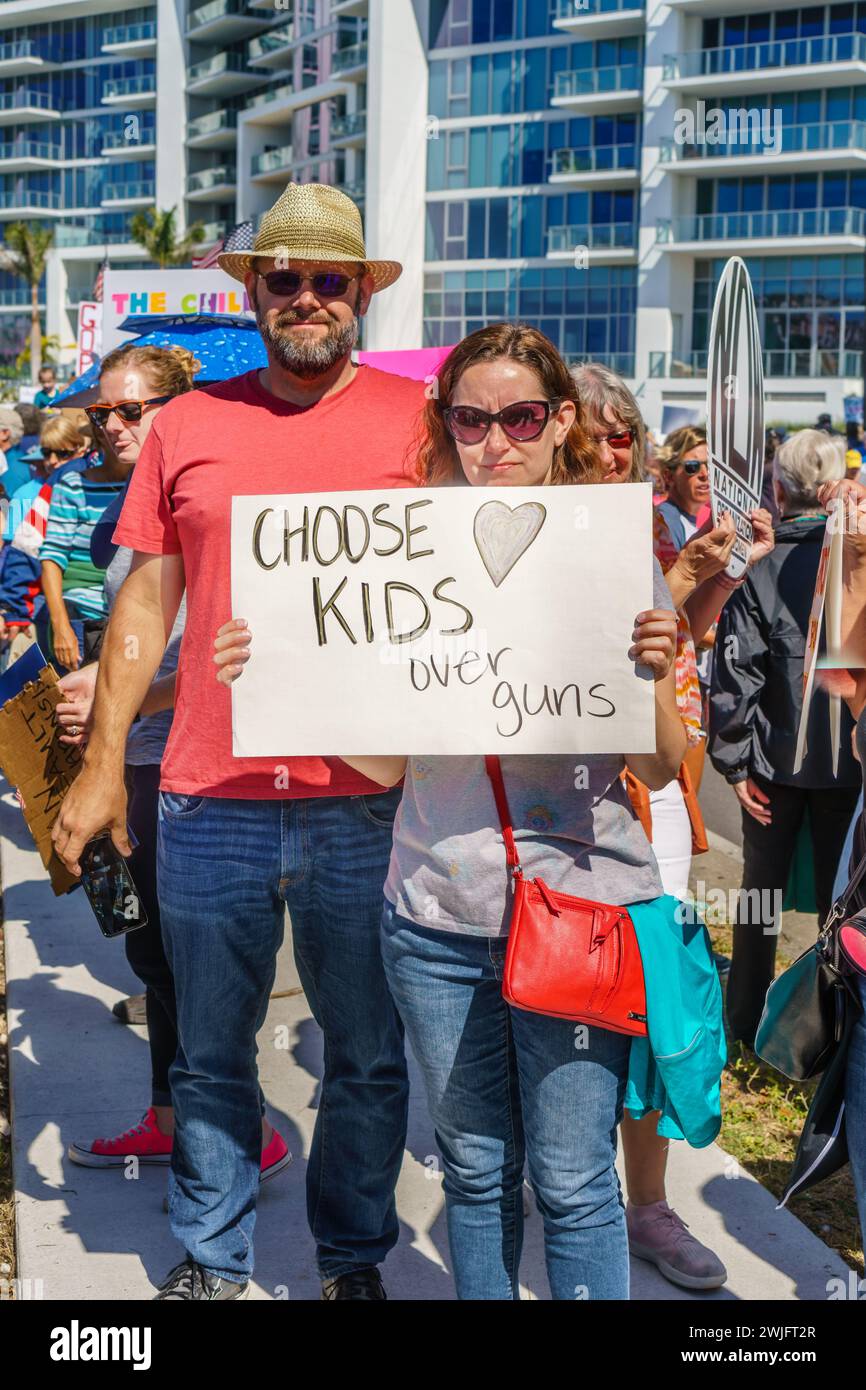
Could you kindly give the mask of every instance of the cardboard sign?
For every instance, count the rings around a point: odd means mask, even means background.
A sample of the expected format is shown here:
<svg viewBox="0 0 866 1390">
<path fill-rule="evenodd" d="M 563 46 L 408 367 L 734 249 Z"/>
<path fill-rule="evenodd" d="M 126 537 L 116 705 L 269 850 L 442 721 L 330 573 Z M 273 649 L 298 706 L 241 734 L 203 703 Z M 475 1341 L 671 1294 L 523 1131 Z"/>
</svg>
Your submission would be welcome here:
<svg viewBox="0 0 866 1390">
<path fill-rule="evenodd" d="M 185 314 L 237 314 L 254 319 L 254 314 L 242 284 L 218 269 L 200 270 L 182 268 L 150 271 L 107 271 L 104 278 L 102 329 L 103 351 L 106 353 L 123 342 L 129 341 L 129 335 L 119 331 L 119 325 L 130 315 Z"/>
<path fill-rule="evenodd" d="M 80 770 L 83 754 L 80 748 L 58 742 L 54 710 L 62 698 L 57 675 L 51 666 L 45 664 L 35 677 L 24 684 L 20 691 L 0 707 L 0 767 L 10 784 L 18 788 L 24 803 L 24 816 L 56 895 L 64 894 L 78 882 L 54 853 L 51 837 L 51 831 L 66 792 Z"/>
<path fill-rule="evenodd" d="M 762 355 L 754 298 L 748 273 L 742 260 L 735 256 L 726 263 L 715 297 L 710 335 L 707 386 L 707 418 L 709 478 L 713 519 L 716 524 L 727 511 L 735 520 L 737 536 L 726 573 L 736 579 L 746 571 L 752 542 L 752 528 L 748 513 L 760 506 L 764 452 L 764 400 Z"/>
<path fill-rule="evenodd" d="M 233 689 L 233 744 L 235 756 L 649 752 L 656 748 L 652 673 L 628 659 L 636 614 L 652 606 L 651 487 L 647 485 L 487 489 L 452 487 L 234 498 L 232 513 L 232 612 L 248 617 L 253 635 L 251 658 Z"/>
<path fill-rule="evenodd" d="M 77 349 L 75 377 L 81 377 L 91 365 L 102 356 L 102 304 L 93 301 L 79 303 L 78 316 Z"/>
</svg>

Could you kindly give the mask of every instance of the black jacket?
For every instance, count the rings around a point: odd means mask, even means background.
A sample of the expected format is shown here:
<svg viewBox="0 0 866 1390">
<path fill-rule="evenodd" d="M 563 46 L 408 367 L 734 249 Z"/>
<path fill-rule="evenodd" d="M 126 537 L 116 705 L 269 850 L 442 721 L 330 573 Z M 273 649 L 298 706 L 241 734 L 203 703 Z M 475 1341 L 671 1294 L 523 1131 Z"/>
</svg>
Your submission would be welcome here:
<svg viewBox="0 0 866 1390">
<path fill-rule="evenodd" d="M 850 747 L 853 720 L 843 700 L 838 779 L 833 777 L 828 699 L 823 690 L 814 691 L 809 718 L 806 754 L 800 771 L 795 777 L 793 767 L 802 701 L 805 640 L 825 526 L 824 518 L 803 517 L 780 522 L 775 532 L 775 549 L 752 569 L 741 588 L 733 593 L 722 610 L 715 641 L 710 703 L 709 754 L 714 767 L 731 783 L 754 773 L 768 781 L 814 789 L 859 785 L 863 775 Z"/>
</svg>

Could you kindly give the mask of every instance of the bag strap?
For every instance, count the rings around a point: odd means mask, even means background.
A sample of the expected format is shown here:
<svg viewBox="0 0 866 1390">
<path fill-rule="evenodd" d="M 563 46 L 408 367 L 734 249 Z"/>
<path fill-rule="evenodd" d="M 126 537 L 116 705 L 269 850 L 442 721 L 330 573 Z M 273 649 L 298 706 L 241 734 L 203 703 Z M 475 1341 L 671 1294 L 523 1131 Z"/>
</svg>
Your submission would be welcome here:
<svg viewBox="0 0 866 1390">
<path fill-rule="evenodd" d="M 522 872 L 513 833 L 511 817 L 499 757 L 495 755 L 487 755 L 485 759 L 485 767 L 493 787 L 493 791 L 505 846 L 508 865 L 517 875 Z"/>
<path fill-rule="evenodd" d="M 849 905 L 859 885 L 866 874 L 866 852 L 864 854 L 853 873 L 845 889 L 833 906 L 824 927 L 824 932 L 831 928 L 845 916 Z"/>
</svg>

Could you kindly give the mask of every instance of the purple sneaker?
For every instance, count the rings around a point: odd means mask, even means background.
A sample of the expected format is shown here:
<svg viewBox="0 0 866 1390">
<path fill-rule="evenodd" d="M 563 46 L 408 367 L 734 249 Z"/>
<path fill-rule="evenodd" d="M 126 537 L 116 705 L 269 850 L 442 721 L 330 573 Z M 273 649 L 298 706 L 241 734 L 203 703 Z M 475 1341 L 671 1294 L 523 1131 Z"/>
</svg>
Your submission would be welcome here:
<svg viewBox="0 0 866 1390">
<path fill-rule="evenodd" d="M 626 1213 L 630 1253 L 655 1264 L 665 1278 L 674 1284 L 687 1289 L 712 1289 L 722 1286 L 727 1280 L 726 1268 L 714 1253 L 691 1235 L 686 1225 L 664 1200 L 644 1206 L 627 1205 Z"/>
</svg>

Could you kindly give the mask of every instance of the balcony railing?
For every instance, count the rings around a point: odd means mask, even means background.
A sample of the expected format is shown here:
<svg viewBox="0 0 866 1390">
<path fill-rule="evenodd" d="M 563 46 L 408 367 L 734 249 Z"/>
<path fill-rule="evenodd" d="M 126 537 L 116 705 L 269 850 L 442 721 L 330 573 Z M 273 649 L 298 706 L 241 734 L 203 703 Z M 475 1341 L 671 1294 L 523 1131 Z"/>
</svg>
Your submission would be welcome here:
<svg viewBox="0 0 866 1390">
<path fill-rule="evenodd" d="M 330 131 L 332 140 L 348 138 L 364 134 L 366 130 L 367 118 L 366 112 L 358 112 L 337 117 L 331 120 Z"/>
<path fill-rule="evenodd" d="M 232 165 L 222 165 L 199 171 L 190 175 L 187 182 L 187 188 L 188 192 L 204 191 L 217 186 L 233 186 L 236 182 L 236 167 Z"/>
<path fill-rule="evenodd" d="M 639 164 L 639 155 L 636 145 L 619 145 L 597 146 L 574 149 L 562 149 L 553 152 L 551 156 L 551 176 L 575 175 L 617 170 L 627 171 L 636 169 Z"/>
<path fill-rule="evenodd" d="M 283 170 L 291 166 L 293 158 L 293 151 L 292 146 L 288 145 L 261 154 L 253 158 L 251 165 L 251 172 L 253 176 Z"/>
<path fill-rule="evenodd" d="M 109 150 L 123 149 L 128 151 L 130 158 L 134 158 L 141 148 L 154 146 L 156 141 L 155 127 L 145 127 L 137 131 L 137 138 L 133 140 L 128 139 L 124 130 L 108 131 L 103 135 L 101 148 L 103 153 Z"/>
<path fill-rule="evenodd" d="M 866 153 L 866 122 L 848 120 L 781 126 L 781 148 L 777 149 L 774 140 L 765 141 L 760 131 L 753 131 L 748 124 L 740 136 L 739 121 L 732 133 L 727 122 L 728 141 L 723 144 L 681 144 L 670 137 L 660 139 L 660 161 L 666 163 L 681 160 L 732 156 L 741 157 L 765 154 L 819 152 L 838 150 L 858 149 Z"/>
<path fill-rule="evenodd" d="M 360 43 L 347 48 L 336 50 L 333 56 L 331 67 L 332 73 L 336 74 L 360 67 L 366 66 L 368 59 L 368 43 Z"/>
<path fill-rule="evenodd" d="M 548 254 L 569 254 L 584 247 L 590 250 L 633 249 L 636 244 L 636 225 L 632 222 L 621 222 L 560 226 L 555 226 L 548 229 Z"/>
<path fill-rule="evenodd" d="M 50 110 L 56 109 L 49 94 L 36 90 L 28 89 L 14 92 L 0 94 L 0 110 L 13 110 L 31 108 Z"/>
<path fill-rule="evenodd" d="M 111 27 L 102 32 L 101 47 L 138 42 L 143 42 L 156 39 L 156 21 L 145 21 L 141 23 Z"/>
<path fill-rule="evenodd" d="M 283 84 L 278 87 L 271 87 L 253 97 L 248 103 L 248 107 L 260 107 L 279 100 L 286 99 L 294 95 L 294 88 L 292 84 Z"/>
<path fill-rule="evenodd" d="M 237 124 L 237 111 L 221 109 L 196 118 L 188 123 L 187 130 L 187 139 L 234 129 Z"/>
<path fill-rule="evenodd" d="M 866 61 L 866 33 L 853 33 L 745 44 L 737 44 L 664 56 L 664 80 L 674 82 L 678 79 L 719 75 L 732 75 L 799 66 L 807 67 L 817 64 Z"/>
<path fill-rule="evenodd" d="M 61 208 L 61 200 L 59 192 L 46 191 L 24 188 L 17 192 L 0 192 L 0 208 L 7 209 L 54 210 Z"/>
<path fill-rule="evenodd" d="M 736 213 L 692 215 L 657 222 L 656 240 L 660 243 L 690 242 L 836 236 L 864 236 L 866 232 L 866 211 L 853 207 L 829 208 Z"/>
<path fill-rule="evenodd" d="M 806 349 L 764 350 L 762 354 L 764 376 L 777 378 L 859 376 L 862 370 L 862 355 L 860 351 L 812 347 Z M 653 351 L 649 354 L 649 378 L 698 379 L 706 377 L 708 352 L 704 350 L 677 356 L 667 352 Z"/>
<path fill-rule="evenodd" d="M 557 0 L 554 15 L 555 19 L 562 20 L 590 15 L 596 15 L 636 10 L 643 10 L 645 6 L 645 0 Z"/>
<path fill-rule="evenodd" d="M 141 200 L 146 199 L 153 200 L 155 192 L 155 181 L 151 179 L 107 184 L 103 186 L 101 197 L 102 202 Z"/>
<path fill-rule="evenodd" d="M 126 224 L 119 230 L 108 230 L 104 221 L 98 217 L 88 217 L 78 223 L 60 222 L 54 231 L 54 244 L 59 247 L 96 246 L 106 246 L 126 244 L 132 240 Z"/>
<path fill-rule="evenodd" d="M 200 246 L 204 247 L 211 246 L 221 239 L 225 237 L 229 229 L 227 221 L 217 221 L 203 224 L 202 223 L 204 236 Z"/>
<path fill-rule="evenodd" d="M 366 184 L 362 179 L 350 182 L 345 182 L 338 185 L 339 189 L 348 197 L 357 203 L 364 202 L 366 191 Z"/>
<path fill-rule="evenodd" d="M 289 50 L 295 39 L 294 23 L 290 23 L 262 34 L 250 40 L 248 47 L 248 60 L 260 59 L 271 53 L 281 50 Z"/>
<path fill-rule="evenodd" d="M 31 292 L 28 286 L 18 288 L 0 290 L 0 306 L 6 307 L 15 306 L 31 306 Z M 40 307 L 44 307 L 44 297 L 40 294 Z"/>
<path fill-rule="evenodd" d="M 224 51 L 189 67 L 187 75 L 190 84 L 208 77 L 217 76 L 223 73 L 234 73 L 243 74 L 251 77 L 255 75 L 248 72 L 245 60 L 240 54 Z"/>
<path fill-rule="evenodd" d="M 0 62 L 29 59 L 39 59 L 45 61 L 60 61 L 60 47 L 56 44 L 50 44 L 47 40 L 27 38 L 0 44 Z"/>
<path fill-rule="evenodd" d="M 118 79 L 108 80 L 104 83 L 102 97 L 103 101 L 116 98 L 155 94 L 156 88 L 156 79 L 155 74 L 141 75 Z"/>
<path fill-rule="evenodd" d="M 9 141 L 0 143 L 0 161 L 32 159 L 42 159 L 49 160 L 61 158 L 60 146 L 44 141 L 36 141 L 28 140 L 19 142 Z"/>
<path fill-rule="evenodd" d="M 564 71 L 556 74 L 554 86 L 554 98 L 571 98 L 586 97 L 618 92 L 640 90 L 642 85 L 642 70 L 638 65 L 630 64 L 592 69 Z"/>
<path fill-rule="evenodd" d="M 241 0 L 211 0 L 211 2 L 192 10 L 189 14 L 187 20 L 187 30 L 191 32 L 217 19 L 233 15 L 246 13 L 246 7 Z"/>
<path fill-rule="evenodd" d="M 624 377 L 634 377 L 634 352 L 612 353 L 594 353 L 587 352 L 579 354 L 565 354 L 565 360 L 570 369 L 588 362 L 598 363 L 607 367 Z"/>
</svg>

